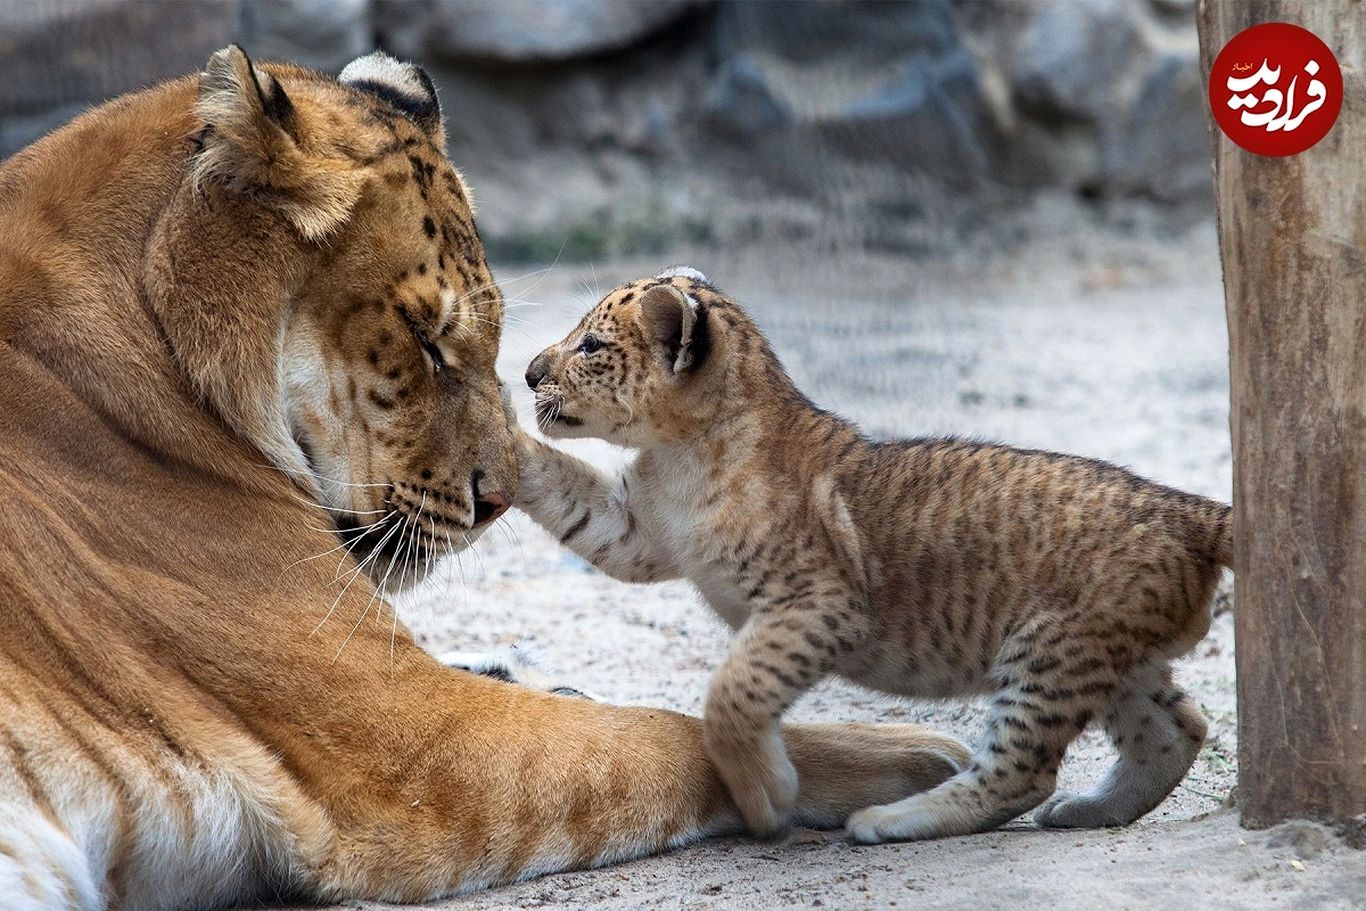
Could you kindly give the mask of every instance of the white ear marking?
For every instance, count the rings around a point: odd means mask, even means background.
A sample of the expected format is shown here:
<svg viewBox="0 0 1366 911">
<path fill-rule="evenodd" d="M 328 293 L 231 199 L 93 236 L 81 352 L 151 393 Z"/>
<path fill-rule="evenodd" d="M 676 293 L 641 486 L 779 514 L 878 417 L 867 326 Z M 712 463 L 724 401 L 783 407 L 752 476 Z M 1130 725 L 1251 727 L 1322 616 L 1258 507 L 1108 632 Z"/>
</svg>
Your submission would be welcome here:
<svg viewBox="0 0 1366 911">
<path fill-rule="evenodd" d="M 350 85 L 360 82 L 370 82 L 382 84 L 418 99 L 425 99 L 429 95 L 417 74 L 418 66 L 401 61 L 381 51 L 376 51 L 349 62 L 338 76 L 338 81 Z"/>
<path fill-rule="evenodd" d="M 655 280 L 666 280 L 673 277 L 680 277 L 687 278 L 700 283 L 711 284 L 706 275 L 696 268 L 685 265 L 677 265 L 664 270 L 654 276 Z"/>
<path fill-rule="evenodd" d="M 376 51 L 352 61 L 339 73 L 338 82 L 377 96 L 392 104 L 421 126 L 432 129 L 440 125 L 440 108 L 434 85 L 425 71 L 416 64 L 399 60 L 381 51 Z"/>
</svg>

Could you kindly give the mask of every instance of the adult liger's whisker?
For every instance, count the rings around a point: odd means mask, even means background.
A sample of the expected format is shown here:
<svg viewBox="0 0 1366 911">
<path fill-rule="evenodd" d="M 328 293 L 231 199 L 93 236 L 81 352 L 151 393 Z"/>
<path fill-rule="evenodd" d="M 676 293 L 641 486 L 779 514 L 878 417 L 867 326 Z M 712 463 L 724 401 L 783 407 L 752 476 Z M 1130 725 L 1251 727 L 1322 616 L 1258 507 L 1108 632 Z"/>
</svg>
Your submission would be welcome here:
<svg viewBox="0 0 1366 911">
<path fill-rule="evenodd" d="M 299 559 L 287 565 L 281 570 L 279 578 L 281 578 L 290 570 L 302 564 L 328 556 L 340 550 L 348 550 L 355 542 L 351 542 L 343 541 L 328 550 L 321 553 Z"/>
<path fill-rule="evenodd" d="M 302 504 L 329 513 L 338 513 L 354 515 L 373 515 L 388 512 L 384 509 L 358 510 L 341 507 L 324 505 L 313 500 L 291 493 L 291 497 Z"/>
<path fill-rule="evenodd" d="M 556 262 L 552 262 L 549 266 L 506 279 L 494 280 L 474 288 L 452 302 L 453 307 L 463 303 L 472 297 L 488 290 L 500 287 L 533 277 L 545 275 L 554 268 Z M 539 282 L 530 289 L 532 290 L 538 286 Z"/>
<path fill-rule="evenodd" d="M 530 574 L 530 569 L 526 561 L 526 554 L 524 545 L 515 527 L 505 516 L 499 518 L 496 524 L 513 540 L 523 564 L 523 570 L 524 574 Z"/>
<path fill-rule="evenodd" d="M 387 488 L 391 485 L 385 483 L 368 483 L 348 482 L 326 477 L 313 472 L 287 468 L 271 464 L 258 463 L 259 467 L 274 469 L 288 475 L 299 475 L 320 481 L 341 486 L 363 488 Z"/>
<path fill-rule="evenodd" d="M 524 295 L 530 295 L 541 285 L 557 265 L 569 240 L 569 236 L 566 235 L 559 248 L 555 256 L 550 264 L 537 272 L 528 273 L 521 278 L 539 274 L 537 281 L 529 288 L 522 290 L 520 293 Z M 517 281 L 522 279 L 513 279 L 503 284 L 513 281 Z"/>
<path fill-rule="evenodd" d="M 324 617 L 309 635 L 316 634 L 328 621 L 352 584 L 365 570 L 368 565 L 377 559 L 383 548 L 392 535 L 403 527 L 401 523 L 393 526 L 382 536 L 369 554 L 350 571 L 346 582 Z"/>
<path fill-rule="evenodd" d="M 416 517 L 413 523 L 413 529 L 405 541 L 406 547 L 401 551 L 399 559 L 403 565 L 397 582 L 401 589 L 407 590 L 406 581 L 410 567 L 406 565 L 411 558 L 411 568 L 416 574 L 416 555 L 420 547 L 420 526 Z M 387 602 L 390 608 L 391 616 L 390 680 L 393 680 L 395 652 L 395 643 L 398 614 L 398 604 L 396 599 L 387 597 Z M 377 611 L 377 616 L 382 617 L 382 606 Z M 420 517 L 421 505 L 417 516 Z M 425 504 L 425 493 L 423 501 Z"/>
<path fill-rule="evenodd" d="M 332 582 L 336 582 L 342 575 L 342 568 L 347 558 L 353 554 L 353 550 L 363 539 L 392 518 L 393 513 L 387 513 L 384 517 L 365 527 L 363 531 L 353 539 L 347 547 L 346 552 L 339 562 Z"/>
<path fill-rule="evenodd" d="M 381 591 L 386 590 L 389 577 L 398 561 L 395 557 L 390 562 L 379 585 L 375 587 L 360 616 L 348 634 L 339 647 L 333 659 L 333 664 L 337 661 L 344 650 L 356 633 L 368 614 L 371 606 L 380 595 Z M 406 530 L 408 520 L 405 516 L 397 528 Z M 400 541 L 404 540 L 401 536 Z"/>
<path fill-rule="evenodd" d="M 468 593 L 465 584 L 464 572 L 459 553 L 454 547 L 448 530 L 443 528 L 442 531 L 447 543 L 448 553 L 454 558 L 461 583 L 460 590 L 468 599 Z M 449 617 L 455 586 L 447 584 L 445 602 L 446 613 Z"/>
</svg>

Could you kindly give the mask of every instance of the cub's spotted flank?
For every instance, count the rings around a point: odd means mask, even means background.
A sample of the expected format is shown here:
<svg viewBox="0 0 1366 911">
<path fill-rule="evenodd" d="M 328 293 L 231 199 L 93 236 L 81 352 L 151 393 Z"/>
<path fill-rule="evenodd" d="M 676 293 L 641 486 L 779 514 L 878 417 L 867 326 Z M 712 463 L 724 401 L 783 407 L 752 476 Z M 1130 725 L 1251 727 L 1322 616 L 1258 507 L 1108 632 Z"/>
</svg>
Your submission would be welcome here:
<svg viewBox="0 0 1366 911">
<path fill-rule="evenodd" d="M 1144 480 L 1119 467 L 1079 457 L 950 439 L 871 441 L 853 425 L 815 406 L 797 390 L 751 318 L 694 269 L 678 268 L 613 289 L 564 340 L 540 353 L 527 372 L 541 428 L 551 437 L 595 437 L 640 450 L 634 462 L 616 479 L 525 435 L 520 439 L 521 491 L 517 504 L 573 550 L 616 578 L 640 582 L 686 577 L 737 634 L 705 702 L 705 744 L 753 831 L 770 833 L 790 820 L 797 781 L 777 726 L 785 710 L 829 672 L 889 693 L 927 698 L 990 694 L 992 710 L 986 734 L 967 767 L 935 789 L 854 814 L 848 829 L 859 842 L 927 838 L 988 830 L 1028 810 L 1045 827 L 1126 825 L 1156 807 L 1186 774 L 1203 742 L 1207 726 L 1193 700 L 1172 682 L 1170 662 L 1193 647 L 1208 630 L 1212 593 L 1232 551 L 1229 507 Z M 1093 721 L 1104 726 L 1120 758 L 1089 794 L 1054 792 L 1057 772 L 1069 744 Z"/>
</svg>

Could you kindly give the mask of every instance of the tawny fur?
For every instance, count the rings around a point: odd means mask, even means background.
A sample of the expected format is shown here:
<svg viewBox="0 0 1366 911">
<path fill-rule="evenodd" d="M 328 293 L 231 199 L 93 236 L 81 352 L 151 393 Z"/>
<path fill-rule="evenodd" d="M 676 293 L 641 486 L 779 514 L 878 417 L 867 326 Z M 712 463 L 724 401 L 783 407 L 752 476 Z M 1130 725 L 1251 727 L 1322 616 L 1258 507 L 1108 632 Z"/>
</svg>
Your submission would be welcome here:
<svg viewBox="0 0 1366 911">
<path fill-rule="evenodd" d="M 437 556 L 463 547 L 517 491 L 515 453 L 493 370 L 502 313 L 460 179 L 443 156 L 435 98 L 410 95 L 426 83 L 394 61 L 369 60 L 365 91 L 292 66 L 254 66 L 239 49 L 217 53 L 204 76 L 170 83 L 96 109 L 0 165 L 0 604 L 0 909 L 207 908 L 268 898 L 417 900 L 657 850 L 738 826 L 739 819 L 703 750 L 700 723 L 676 714 L 551 696 L 443 667 L 414 644 L 383 595 L 421 579 Z M 804 776 L 798 815 L 831 826 L 869 799 L 895 799 L 942 780 L 956 768 L 957 743 L 916 728 L 790 727 L 786 743 Z"/>
<path fill-rule="evenodd" d="M 927 698 L 989 693 L 993 710 L 988 730 L 969 767 L 930 792 L 861 811 L 848 825 L 857 840 L 916 839 L 988 830 L 1030 809 L 1044 826 L 1096 826 L 1128 823 L 1152 809 L 1180 782 L 1197 755 L 1207 728 L 1193 700 L 1171 682 L 1170 664 L 1207 633 L 1213 589 L 1231 557 L 1230 510 L 1222 504 L 1149 482 L 1115 466 L 1078 457 L 951 439 L 871 441 L 850 423 L 815 406 L 795 388 L 751 318 L 693 269 L 679 268 L 610 291 L 564 340 L 542 352 L 527 371 L 542 429 L 551 437 L 597 437 L 640 450 L 634 462 L 616 479 L 522 434 L 520 506 L 573 550 L 616 578 L 640 583 L 684 576 L 738 634 L 706 697 L 706 744 L 752 830 L 767 833 L 789 821 L 799 780 L 777 732 L 784 711 L 829 672 L 885 692 Z M 1054 793 L 1057 769 L 1069 744 L 1093 721 L 1104 724 L 1121 758 L 1089 795 Z"/>
</svg>

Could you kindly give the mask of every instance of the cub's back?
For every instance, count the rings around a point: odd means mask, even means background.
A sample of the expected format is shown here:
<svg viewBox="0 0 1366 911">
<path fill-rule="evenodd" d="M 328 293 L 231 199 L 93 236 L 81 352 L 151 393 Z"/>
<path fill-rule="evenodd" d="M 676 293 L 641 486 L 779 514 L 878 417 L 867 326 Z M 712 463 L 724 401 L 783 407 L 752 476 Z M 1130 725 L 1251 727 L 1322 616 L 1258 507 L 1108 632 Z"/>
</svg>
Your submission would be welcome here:
<svg viewBox="0 0 1366 911">
<path fill-rule="evenodd" d="M 1116 465 L 1082 457 L 965 440 L 928 438 L 869 444 L 859 458 L 847 460 L 839 467 L 841 492 L 894 584 L 973 584 L 986 592 L 1025 587 L 1039 593 L 1088 584 L 1091 572 L 1119 572 L 1124 561 L 1170 559 L 1208 564 L 1226 563 L 1221 548 L 1228 535 L 1229 508 L 1223 504 L 1152 482 Z"/>
</svg>

